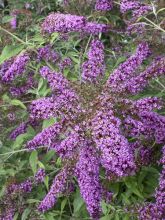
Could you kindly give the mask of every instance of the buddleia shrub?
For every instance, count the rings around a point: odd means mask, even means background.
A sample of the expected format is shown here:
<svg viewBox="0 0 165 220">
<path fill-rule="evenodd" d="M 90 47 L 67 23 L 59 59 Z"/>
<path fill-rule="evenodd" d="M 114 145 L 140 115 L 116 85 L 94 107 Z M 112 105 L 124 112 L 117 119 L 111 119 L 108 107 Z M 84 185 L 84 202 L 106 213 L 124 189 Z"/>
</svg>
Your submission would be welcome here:
<svg viewBox="0 0 165 220">
<path fill-rule="evenodd" d="M 165 118 L 163 114 L 164 105 L 163 92 L 158 93 L 150 92 L 154 82 L 164 86 L 159 79 L 165 72 L 165 58 L 161 53 L 155 53 L 150 40 L 137 38 L 136 33 L 144 34 L 146 27 L 141 23 L 143 31 L 136 30 L 135 36 L 128 36 L 128 32 L 139 19 L 147 19 L 155 25 L 148 17 L 153 9 L 152 5 L 138 1 L 121 1 L 117 2 L 106 0 L 104 1 L 83 1 L 76 7 L 75 1 L 64 1 L 59 5 L 61 11 L 49 13 L 39 24 L 40 33 L 36 32 L 34 36 L 29 31 L 29 41 L 22 32 L 22 38 L 18 37 L 19 29 L 15 20 L 10 20 L 15 32 L 15 34 L 1 27 L 1 31 L 8 34 L 21 44 L 14 46 L 8 45 L 4 49 L 0 58 L 0 73 L 2 100 L 2 111 L 4 115 L 1 120 L 5 127 L 5 118 L 12 123 L 11 127 L 3 130 L 5 137 L 3 135 L 2 160 L 4 171 L 2 178 L 3 187 L 2 194 L 0 219 L 72 219 L 146 219 L 165 219 L 164 194 Z M 162 34 L 163 29 L 160 25 L 157 30 Z M 5 177 L 6 173 L 8 177 L 13 176 L 12 181 Z M 8 53 L 13 48 L 13 54 Z M 19 121 L 19 125 L 12 124 Z M 20 152 L 20 156 L 14 155 Z M 18 16 L 14 14 L 14 19 Z M 22 113 L 18 108 L 22 108 Z"/>
</svg>

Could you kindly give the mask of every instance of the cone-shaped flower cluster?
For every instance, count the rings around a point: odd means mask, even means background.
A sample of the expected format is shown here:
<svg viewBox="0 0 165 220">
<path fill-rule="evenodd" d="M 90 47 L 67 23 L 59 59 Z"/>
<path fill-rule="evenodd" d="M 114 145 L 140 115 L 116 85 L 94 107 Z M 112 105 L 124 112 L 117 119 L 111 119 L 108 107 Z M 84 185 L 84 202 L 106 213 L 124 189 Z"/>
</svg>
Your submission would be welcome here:
<svg viewBox="0 0 165 220">
<path fill-rule="evenodd" d="M 125 87 L 130 80 L 135 74 L 136 77 L 136 71 L 138 68 L 147 57 L 149 56 L 150 52 L 148 45 L 149 44 L 142 42 L 144 43 L 139 44 L 139 45 L 136 50 L 135 54 L 134 54 L 127 59 L 124 63 L 120 64 L 120 65 L 110 76 L 108 82 L 107 80 L 107 85 L 111 87 L 111 89 L 115 92 L 121 92 L 123 89 L 123 85 L 125 89 Z"/>
<path fill-rule="evenodd" d="M 158 77 L 163 74 L 165 73 L 165 66 L 164 68 L 165 62 L 165 57 L 161 57 L 163 58 L 158 58 L 154 60 L 152 64 L 143 72 L 142 71 L 139 75 L 132 77 L 128 83 L 127 81 L 123 87 L 125 87 L 125 90 L 129 91 L 131 94 L 135 94 L 143 90 L 148 84 L 149 80 L 153 78 Z"/>
<path fill-rule="evenodd" d="M 53 96 L 50 98 L 43 98 L 38 101 L 39 100 L 37 100 L 33 102 L 31 107 L 30 108 L 31 113 L 31 117 L 34 118 L 38 116 L 38 118 L 49 118 L 53 116 L 65 118 L 69 117 L 70 118 L 74 118 L 76 115 L 81 114 L 82 110 L 79 102 L 79 98 L 78 96 L 72 88 L 70 88 L 70 84 L 68 80 L 60 73 L 56 73 L 52 71 L 47 67 L 43 67 L 40 71 L 41 76 L 43 76 L 48 82 L 53 93 Z"/>
<path fill-rule="evenodd" d="M 87 22 L 83 29 L 83 32 L 82 33 L 86 32 L 84 33 L 88 34 L 97 35 L 101 33 L 105 33 L 109 31 L 110 29 L 110 25 L 108 25 L 101 23 L 91 22 Z"/>
<path fill-rule="evenodd" d="M 122 13 L 124 13 L 130 10 L 132 11 L 133 19 L 136 19 L 147 13 L 148 11 L 152 10 L 152 7 L 147 5 L 146 5 L 140 1 L 138 0 L 122 0 L 120 5 L 120 9 Z"/>
<path fill-rule="evenodd" d="M 101 210 L 100 209 L 100 204 L 102 195 L 101 191 L 101 187 L 99 177 L 99 171 L 100 163 L 98 154 L 94 146 L 90 145 L 93 144 L 87 141 L 86 146 L 84 146 L 80 152 L 79 160 L 78 161 L 76 165 L 76 174 L 82 197 L 87 205 L 87 209 L 90 214 L 92 218 L 97 220 Z"/>
<path fill-rule="evenodd" d="M 49 61 L 54 63 L 55 62 L 56 62 L 59 57 L 58 53 L 57 53 L 52 49 L 51 45 L 46 45 L 46 46 L 39 48 L 37 52 L 37 60 L 39 61 L 44 60 Z"/>
<path fill-rule="evenodd" d="M 102 11 L 108 11 L 112 9 L 113 5 L 113 0 L 98 0 L 96 1 L 95 10 Z"/>
<path fill-rule="evenodd" d="M 132 13 L 132 17 L 126 21 L 127 25 L 127 33 L 130 34 L 136 33 L 141 34 L 139 33 L 144 33 L 145 29 L 145 23 L 146 22 L 142 23 L 137 22 L 140 17 L 147 15 L 151 10 L 152 12 L 152 7 L 142 2 L 144 1 L 136 0 L 121 0 L 120 9 L 121 13 L 123 13 L 123 14 L 129 11 Z M 137 23 L 135 24 L 136 21 Z"/>
<path fill-rule="evenodd" d="M 127 0 L 122 0 L 120 5 L 120 9 L 122 13 L 124 13 L 128 11 L 128 10 L 137 9 L 140 7 L 140 2 L 137 0 L 138 1 L 134 0 L 131 1 Z"/>
<path fill-rule="evenodd" d="M 99 109 L 96 113 L 96 115 L 93 119 L 92 123 L 93 131 L 93 139 L 95 140 L 97 149 L 101 151 L 102 153 L 101 163 L 106 170 L 114 175 L 121 177 L 127 175 L 128 173 L 129 172 L 134 171 L 135 166 L 134 165 L 134 159 L 127 140 L 122 134 L 121 129 L 121 124 L 120 119 L 114 116 L 114 113 L 112 109 L 107 106 L 104 105 L 103 107 Z"/>
<path fill-rule="evenodd" d="M 102 42 L 98 40 L 93 40 L 91 43 L 90 49 L 88 53 L 88 61 L 84 62 L 82 66 L 82 78 L 84 81 L 95 82 L 99 79 L 99 77 L 103 76 L 105 71 L 104 56 L 104 46 Z"/>
<path fill-rule="evenodd" d="M 86 23 L 86 18 L 82 16 L 79 16 L 67 14 L 56 13 L 52 13 L 47 17 L 42 25 L 42 30 L 45 32 L 51 33 L 56 32 L 61 32 L 65 33 L 66 32 L 79 31 L 84 28 L 84 27 Z"/>
<path fill-rule="evenodd" d="M 26 84 L 19 87 L 14 86 L 9 89 L 11 90 L 9 90 L 12 96 L 17 97 L 18 97 L 27 93 L 29 89 L 30 89 L 35 85 L 33 77 L 33 74 L 29 74 Z"/>
<path fill-rule="evenodd" d="M 86 18 L 86 17 L 68 14 L 54 13 L 52 13 L 48 16 L 47 16 L 41 27 L 43 32 L 45 33 L 49 33 L 50 34 L 54 32 L 64 33 L 71 32 L 84 32 L 95 35 L 100 33 L 105 32 L 109 29 L 109 26 L 104 24 L 101 24 L 93 22 L 88 22 Z"/>
<path fill-rule="evenodd" d="M 61 132 L 63 127 L 63 123 L 58 122 L 60 123 L 55 123 L 55 124 L 49 127 L 44 129 L 41 133 L 37 134 L 33 139 L 34 140 L 29 141 L 27 145 L 28 148 L 31 149 L 35 149 L 40 146 L 47 146 L 47 147 L 52 145 L 53 143 L 53 139 L 54 141 L 58 139 L 58 135 L 59 136 Z"/>
<path fill-rule="evenodd" d="M 13 10 L 11 13 L 12 19 L 11 17 L 10 24 L 12 29 L 16 29 L 18 24 L 17 23 L 17 17 L 19 14 L 20 13 L 19 10 Z"/>
<path fill-rule="evenodd" d="M 49 192 L 39 206 L 39 210 L 42 212 L 44 212 L 53 207 L 57 199 L 57 196 L 62 193 L 63 193 L 66 187 L 68 175 L 72 174 L 71 173 L 71 171 L 68 167 L 64 167 L 64 168 L 55 178 Z"/>
<path fill-rule="evenodd" d="M 10 138 L 14 140 L 17 139 L 15 138 L 21 134 L 24 134 L 26 132 L 28 125 L 28 123 L 27 122 L 23 122 L 13 131 L 12 132 L 10 135 Z"/>
<path fill-rule="evenodd" d="M 19 55 L 13 60 L 13 62 L 11 66 L 9 66 L 9 68 L 5 71 L 4 71 L 1 73 L 2 81 L 6 82 L 10 82 L 14 80 L 17 76 L 21 75 L 25 71 L 27 63 L 29 62 L 30 58 L 28 54 L 27 53 L 23 53 Z"/>
<path fill-rule="evenodd" d="M 38 125 L 38 122 L 34 121 L 36 120 L 31 119 L 26 122 L 23 122 L 15 129 L 11 132 L 10 137 L 13 141 L 14 140 L 20 135 L 26 133 L 27 129 L 29 125 L 34 126 Z"/>
</svg>

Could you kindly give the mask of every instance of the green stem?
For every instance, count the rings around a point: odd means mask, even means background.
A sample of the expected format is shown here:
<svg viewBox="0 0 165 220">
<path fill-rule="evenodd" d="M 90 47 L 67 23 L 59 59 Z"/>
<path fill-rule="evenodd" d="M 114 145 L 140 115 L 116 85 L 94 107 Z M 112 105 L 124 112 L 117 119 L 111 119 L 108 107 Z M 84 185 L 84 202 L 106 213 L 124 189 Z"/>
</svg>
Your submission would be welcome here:
<svg viewBox="0 0 165 220">
<path fill-rule="evenodd" d="M 89 44 L 91 40 L 92 36 L 92 34 L 91 34 L 86 45 L 84 53 L 85 55 L 88 49 L 89 45 Z"/>
<path fill-rule="evenodd" d="M 13 106 L 15 105 L 9 104 L 7 105 L 0 105 L 0 107 L 8 107 Z M 30 101 L 25 101 L 21 103 L 27 104 L 25 103 L 30 103 L 34 100 L 28 100 Z"/>
<path fill-rule="evenodd" d="M 27 43 L 22 40 L 15 35 L 10 32 L 9 31 L 5 29 L 0 26 L 0 30 L 1 30 L 6 33 L 13 37 L 14 38 L 21 43 L 25 45 L 27 45 Z"/>
<path fill-rule="evenodd" d="M 114 1 L 115 4 L 120 5 L 122 5 L 118 2 Z"/>
<path fill-rule="evenodd" d="M 28 151 L 28 149 L 23 149 L 21 150 L 20 150 L 8 152 L 1 154 L 0 155 L 1 156 L 3 156 L 17 153 L 22 152 Z"/>
<path fill-rule="evenodd" d="M 45 61 L 46 65 L 53 71 L 55 71 L 54 67 L 49 63 L 50 62 Z"/>
<path fill-rule="evenodd" d="M 158 78 L 154 80 L 164 89 L 162 90 L 165 90 L 165 86 L 160 82 Z"/>
<path fill-rule="evenodd" d="M 30 150 L 28 149 L 22 149 L 20 150 L 8 152 L 1 154 L 0 155 L 1 156 L 3 156 L 13 154 L 22 152 L 26 152 Z M 44 148 L 46 147 L 38 147 L 40 148 L 36 148 L 39 149 Z"/>
<path fill-rule="evenodd" d="M 155 27 L 165 33 L 165 30 L 150 20 L 148 18 L 144 17 L 143 18 L 153 25 Z"/>
</svg>

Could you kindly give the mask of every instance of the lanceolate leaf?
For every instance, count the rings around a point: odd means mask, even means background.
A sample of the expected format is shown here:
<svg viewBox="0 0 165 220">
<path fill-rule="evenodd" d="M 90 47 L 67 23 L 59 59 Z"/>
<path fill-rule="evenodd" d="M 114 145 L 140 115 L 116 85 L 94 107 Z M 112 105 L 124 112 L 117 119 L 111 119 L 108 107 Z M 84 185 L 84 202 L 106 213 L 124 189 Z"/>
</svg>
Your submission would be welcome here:
<svg viewBox="0 0 165 220">
<path fill-rule="evenodd" d="M 37 151 L 33 151 L 30 156 L 29 161 L 31 167 L 34 174 L 36 173 L 37 168 L 38 156 Z"/>
<path fill-rule="evenodd" d="M 24 46 L 22 45 L 8 45 L 6 46 L 5 46 L 0 56 L 0 65 L 6 60 L 7 60 L 15 56 L 21 52 L 23 50 Z"/>
</svg>

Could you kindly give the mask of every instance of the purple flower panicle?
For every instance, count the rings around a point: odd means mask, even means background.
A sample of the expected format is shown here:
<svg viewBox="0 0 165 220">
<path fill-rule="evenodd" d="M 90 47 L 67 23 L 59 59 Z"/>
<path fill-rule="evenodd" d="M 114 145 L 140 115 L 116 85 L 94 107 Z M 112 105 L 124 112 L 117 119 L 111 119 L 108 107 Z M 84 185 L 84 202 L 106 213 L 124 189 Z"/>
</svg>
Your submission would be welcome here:
<svg viewBox="0 0 165 220">
<path fill-rule="evenodd" d="M 82 78 L 84 81 L 93 82 L 97 82 L 98 78 L 104 75 L 105 71 L 104 56 L 104 46 L 102 42 L 98 40 L 93 40 L 91 43 L 91 45 L 87 55 L 88 55 L 88 60 L 83 63 L 82 66 Z"/>
<path fill-rule="evenodd" d="M 138 75 L 132 78 L 127 82 L 126 82 L 124 86 L 126 90 L 132 94 L 136 94 L 144 89 L 148 84 L 149 80 L 153 79 L 154 78 L 162 75 L 165 74 L 165 57 L 163 57 L 161 58 L 155 59 L 152 63 L 146 70 L 142 72 Z"/>
<path fill-rule="evenodd" d="M 120 6 L 120 10 L 123 14 L 124 13 L 130 10 L 138 9 L 140 6 L 140 2 L 137 0 L 131 0 L 133 1 L 127 0 L 122 0 Z"/>
<path fill-rule="evenodd" d="M 84 31 L 86 35 L 87 34 L 97 35 L 101 33 L 107 33 L 110 29 L 111 28 L 110 25 L 108 25 L 101 23 L 91 22 L 87 22 L 83 29 L 83 33 Z"/>
<path fill-rule="evenodd" d="M 12 64 L 4 74 L 2 77 L 2 81 L 6 82 L 10 82 L 14 80 L 17 76 L 21 75 L 25 71 L 27 63 L 29 62 L 30 58 L 28 54 L 24 53 L 19 55 L 14 59 L 14 60 Z"/>
<path fill-rule="evenodd" d="M 93 137 L 96 143 L 97 148 L 101 151 L 101 160 L 103 167 L 105 167 L 107 171 L 108 171 L 117 176 L 121 177 L 130 174 L 130 172 L 134 171 L 135 166 L 134 162 L 134 158 L 133 156 L 127 140 L 122 134 L 122 132 L 120 128 L 121 124 L 120 120 L 114 116 L 113 111 L 109 109 L 108 110 L 104 109 L 100 109 L 96 114 L 92 122 L 93 132 Z"/>
<path fill-rule="evenodd" d="M 35 183 L 38 184 L 44 182 L 44 177 L 45 179 L 46 174 L 44 169 L 40 168 L 35 175 L 34 180 L 35 178 Z"/>
<path fill-rule="evenodd" d="M 28 123 L 26 121 L 25 123 L 23 122 L 13 131 L 12 132 L 10 135 L 10 138 L 13 140 L 15 140 L 17 136 L 21 135 L 22 134 L 26 133 L 27 127 L 28 127 Z"/>
<path fill-rule="evenodd" d="M 52 142 L 52 141 L 57 139 L 61 132 L 63 127 L 63 124 L 60 122 L 58 122 L 53 125 L 49 127 L 44 129 L 41 133 L 37 134 L 33 139 L 28 142 L 26 147 L 31 150 L 36 149 L 41 146 L 44 146 L 49 148 L 53 143 Z"/>
<path fill-rule="evenodd" d="M 47 16 L 43 24 L 42 25 L 42 31 L 45 32 L 50 33 L 48 34 L 55 32 L 61 32 L 63 33 L 77 31 L 82 30 L 86 22 L 86 18 L 82 16 L 73 15 L 69 14 L 53 13 L 52 13 L 48 16 Z"/>
<path fill-rule="evenodd" d="M 38 52 L 37 56 L 37 60 L 40 62 L 42 60 L 44 60 L 49 61 L 54 63 L 58 60 L 59 56 L 58 53 L 57 53 L 53 50 L 51 45 L 46 45 L 46 46 L 39 48 L 37 52 Z"/>
<path fill-rule="evenodd" d="M 66 58 L 60 62 L 59 67 L 61 72 L 63 72 L 64 69 L 72 65 L 72 60 L 70 58 Z"/>
<path fill-rule="evenodd" d="M 66 188 L 67 183 L 68 173 L 69 172 L 67 168 L 65 167 L 55 178 L 53 181 L 52 185 L 47 195 L 46 196 L 40 204 L 38 208 L 39 210 L 40 211 L 44 213 L 45 212 L 54 206 L 57 200 L 57 198 L 59 195 L 59 194 L 63 193 L 63 192 Z"/>
<path fill-rule="evenodd" d="M 53 13 L 46 17 L 46 18 L 42 25 L 42 31 L 50 34 L 54 32 L 64 33 L 73 32 L 80 32 L 80 33 L 84 32 L 87 34 L 89 34 L 98 35 L 99 33 L 106 32 L 108 31 L 110 27 L 109 26 L 105 24 L 101 24 L 94 22 L 88 22 L 86 18 L 82 16 L 73 15 L 67 14 L 55 13 Z"/>
<path fill-rule="evenodd" d="M 79 160 L 77 163 L 76 168 L 76 174 L 78 181 L 79 186 L 80 188 L 80 192 L 87 206 L 87 209 L 90 215 L 93 219 L 99 219 L 100 214 L 101 210 L 100 211 L 101 195 L 101 187 L 99 177 L 99 166 L 100 166 L 99 162 L 99 158 L 97 154 L 97 152 L 94 146 L 90 146 L 91 143 L 87 141 L 86 146 L 86 147 L 82 149 L 80 153 Z"/>
<path fill-rule="evenodd" d="M 52 97 L 48 97 L 50 98 L 43 98 L 33 101 L 32 102 L 29 109 L 30 111 L 30 117 L 33 119 L 48 119 L 52 117 L 56 116 L 56 112 L 54 110 L 54 102 Z"/>
<path fill-rule="evenodd" d="M 70 88 L 68 80 L 60 73 L 57 73 L 52 71 L 46 66 L 45 66 L 41 68 L 40 71 L 41 76 L 47 80 L 49 84 L 51 89 L 57 94 L 61 94 L 62 91 L 66 89 L 69 89 Z"/>
<path fill-rule="evenodd" d="M 19 14 L 20 13 L 19 10 L 15 9 L 17 10 L 13 10 L 11 13 L 12 19 L 11 17 L 10 24 L 12 29 L 16 29 L 18 24 L 17 21 L 17 17 Z"/>
<path fill-rule="evenodd" d="M 25 95 L 28 91 L 30 89 L 35 85 L 33 77 L 33 75 L 29 75 L 27 81 L 25 85 L 18 87 L 11 87 L 9 91 L 10 91 L 11 95 L 15 97 L 18 97 L 22 95 Z"/>
<path fill-rule="evenodd" d="M 128 82 L 129 84 L 129 80 L 134 76 L 135 72 L 135 71 L 150 54 L 150 52 L 149 47 L 147 43 L 144 42 L 140 44 L 139 45 L 136 50 L 135 54 L 128 58 L 124 63 L 120 64 L 118 68 L 111 74 L 107 82 L 107 86 L 110 86 L 113 91 L 118 91 L 118 92 L 123 90 L 123 84 Z"/>
<path fill-rule="evenodd" d="M 95 10 L 100 11 L 108 11 L 112 9 L 113 7 L 113 0 L 96 0 L 95 9 Z"/>
<path fill-rule="evenodd" d="M 61 73 L 57 73 L 52 71 L 47 67 L 43 67 L 40 71 L 41 76 L 43 76 L 48 82 L 54 94 L 52 106 L 51 104 L 51 111 L 56 113 L 57 115 L 58 116 L 64 118 L 72 118 L 76 117 L 76 114 L 81 114 L 83 110 L 79 102 L 79 98 L 75 91 L 71 88 L 70 83 Z M 49 106 L 48 109 L 50 109 Z"/>
<path fill-rule="evenodd" d="M 127 0 L 122 0 L 120 6 L 120 10 L 122 13 L 126 13 L 128 11 L 132 11 L 132 17 L 133 17 L 132 19 L 134 20 L 142 16 L 148 12 L 148 11 L 152 10 L 152 7 L 144 4 L 145 3 L 142 3 L 138 0 L 131 0 L 133 1 Z"/>
</svg>

